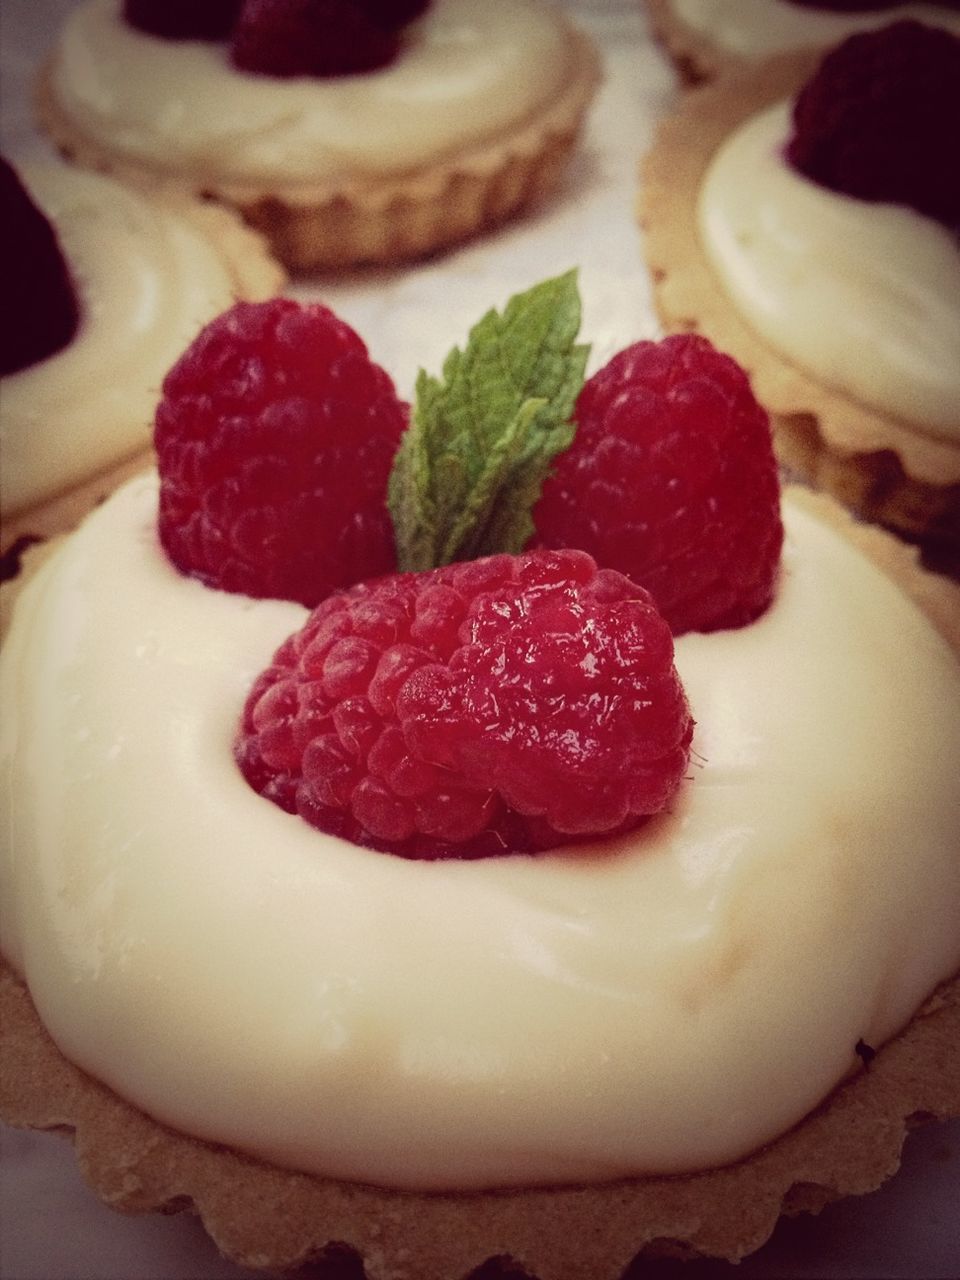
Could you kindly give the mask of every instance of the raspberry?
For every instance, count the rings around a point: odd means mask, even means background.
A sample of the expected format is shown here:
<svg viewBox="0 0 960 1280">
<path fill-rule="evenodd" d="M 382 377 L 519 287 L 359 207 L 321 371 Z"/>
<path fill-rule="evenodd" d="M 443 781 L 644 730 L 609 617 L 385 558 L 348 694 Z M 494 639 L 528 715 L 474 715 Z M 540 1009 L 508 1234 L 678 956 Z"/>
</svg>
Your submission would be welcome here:
<svg viewBox="0 0 960 1280">
<path fill-rule="evenodd" d="M 396 568 L 392 528 L 385 502 L 388 475 L 408 415 L 387 374 L 370 360 L 362 340 L 326 307 L 278 299 L 263 303 L 239 303 L 208 325 L 167 375 L 156 417 L 155 440 L 161 480 L 159 526 L 160 539 L 174 566 L 212 586 L 257 597 L 283 598 L 314 606 L 334 589 Z"/>
<path fill-rule="evenodd" d="M 370 19 L 385 29 L 394 30 L 405 25 L 422 15 L 429 8 L 430 0 L 357 0 Z"/>
<path fill-rule="evenodd" d="M 627 574 L 651 593 L 675 634 L 744 625 L 759 616 L 772 600 L 782 541 L 778 481 L 767 416 L 753 396 L 745 374 L 735 362 L 698 335 L 676 335 L 659 342 L 641 341 L 618 354 L 583 386 L 574 411 L 578 431 L 570 448 L 558 458 L 533 514 L 538 541 L 548 547 L 577 547 L 589 552 L 600 564 Z"/>
<path fill-rule="evenodd" d="M 913 21 L 900 21 L 880 30 L 851 37 L 827 55 L 797 98 L 793 113 L 794 133 L 787 147 L 787 157 L 797 170 L 814 181 L 837 192 L 867 200 L 904 204 L 951 227 L 960 226 L 960 165 L 950 162 L 945 148 L 960 116 L 960 38 Z"/>
<path fill-rule="evenodd" d="M 64 348 L 73 338 L 80 320 L 80 308 L 67 265 L 52 226 L 36 206 L 11 165 L 0 157 L 0 209 L 4 231 L 0 264 L 5 293 L 0 361 L 0 373 L 5 375 L 27 368 Z"/>
<path fill-rule="evenodd" d="M 473 857 L 508 851 L 536 851 L 591 836 L 624 832 L 668 805 L 686 768 L 693 725 L 673 660 L 671 633 L 646 593 L 618 572 L 599 570 L 591 557 L 579 551 L 498 555 L 414 574 L 394 574 L 330 596 L 280 648 L 249 694 L 235 747 L 239 767 L 256 791 L 319 828 L 363 845 L 416 858 Z"/>
<path fill-rule="evenodd" d="M 399 37 L 367 15 L 363 6 L 350 0 L 244 0 L 232 38 L 230 56 L 235 66 L 243 70 L 282 77 L 301 76 L 332 77 L 366 72 L 383 66 L 394 60 L 399 48 Z"/>
<path fill-rule="evenodd" d="M 130 26 L 152 35 L 172 40 L 192 39 L 212 41 L 227 40 L 240 9 L 241 0 L 145 0 L 124 0 L 123 17 Z"/>
</svg>

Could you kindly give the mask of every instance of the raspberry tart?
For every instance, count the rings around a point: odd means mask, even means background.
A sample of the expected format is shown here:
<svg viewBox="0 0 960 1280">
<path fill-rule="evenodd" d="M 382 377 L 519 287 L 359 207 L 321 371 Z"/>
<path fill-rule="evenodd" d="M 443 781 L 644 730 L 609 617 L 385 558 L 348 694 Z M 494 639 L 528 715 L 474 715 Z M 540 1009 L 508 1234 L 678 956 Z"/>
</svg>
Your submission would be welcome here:
<svg viewBox="0 0 960 1280">
<path fill-rule="evenodd" d="M 11 707 L 0 757 L 13 820 L 0 865 L 3 894 L 3 1115 L 16 1124 L 74 1129 L 85 1175 L 118 1208 L 195 1207 L 223 1251 L 250 1266 L 286 1268 L 317 1257 L 362 1258 L 368 1276 L 447 1280 L 498 1257 L 546 1280 L 614 1280 L 642 1249 L 743 1256 L 766 1238 L 778 1216 L 876 1186 L 894 1167 L 911 1116 L 960 1114 L 956 764 L 960 761 L 960 591 L 917 567 L 912 551 L 807 491 L 777 492 L 771 444 L 744 376 L 697 336 L 641 345 L 585 384 L 575 282 L 570 275 L 540 285 L 484 318 L 437 378 L 421 373 L 410 417 L 357 339 L 326 311 L 285 302 L 239 307 L 213 323 L 168 377 L 157 423 L 159 472 L 128 483 L 29 575 L 0 659 Z M 396 532 L 394 564 L 337 586 L 365 566 L 330 549 L 310 588 L 277 583 L 273 558 L 300 509 L 307 540 L 315 527 L 310 498 L 350 483 L 350 469 L 321 468 L 267 502 L 277 439 L 310 417 L 318 456 L 339 446 L 335 418 L 371 409 L 375 454 L 394 457 L 379 495 L 356 490 L 361 525 L 388 502 Z M 560 525 L 542 489 L 546 475 L 590 503 L 603 481 L 602 441 L 665 474 L 675 436 L 704 443 L 706 415 L 723 442 L 646 528 L 639 510 L 607 503 L 608 518 L 632 530 L 623 561 L 547 544 Z M 211 461 L 203 534 L 170 560 L 171 514 L 164 498 Z M 690 550 L 689 491 L 741 546 L 745 574 Z M 190 382 L 205 373 L 237 445 L 190 443 Z M 306 387 L 295 330 L 328 368 Z M 347 358 L 364 389 L 346 400 L 335 367 Z M 243 595 L 226 578 L 244 551 Z M 675 564 L 666 585 L 649 566 L 664 556 Z M 258 438 L 267 465 L 249 463 Z"/>
<path fill-rule="evenodd" d="M 955 179 L 936 154 L 944 120 L 956 115 L 960 93 L 960 39 L 915 23 L 901 23 L 849 40 L 827 55 L 789 55 L 692 95 L 664 125 L 646 162 L 642 217 L 658 309 L 668 328 L 700 331 L 730 351 L 748 371 L 758 396 L 771 412 L 779 457 L 795 473 L 834 493 L 855 512 L 918 541 L 950 572 L 960 573 L 960 384 L 955 353 L 960 343 L 960 260 L 954 230 L 960 199 Z"/>
<path fill-rule="evenodd" d="M 5 162 L 2 173 L 5 229 L 4 260 L 10 300 L 5 312 L 3 374 L 0 389 L 0 497 L 5 548 L 24 535 L 45 536 L 67 529 L 125 476 L 147 464 L 150 426 L 158 387 L 173 358 L 205 324 L 237 298 L 262 299 L 278 290 L 284 276 L 259 237 L 230 213 L 179 197 L 157 200 L 105 176 L 82 172 L 51 160 L 25 164 L 19 174 Z"/>
<path fill-rule="evenodd" d="M 227 6 L 199 28 L 193 11 L 159 4 L 90 0 L 69 17 L 39 87 L 40 120 L 65 154 L 82 164 L 215 198 L 240 210 L 247 220 L 265 232 L 280 258 L 293 268 L 337 267 L 360 262 L 390 262 L 423 256 L 483 231 L 537 201 L 555 188 L 598 80 L 599 61 L 592 45 L 544 0 L 432 0 L 430 4 L 362 2 L 358 0 L 252 0 Z"/>
<path fill-rule="evenodd" d="M 774 56 L 803 49 L 824 49 L 853 34 L 875 29 L 898 19 L 914 19 L 960 35 L 960 14 L 956 0 L 941 0 L 930 3 L 899 3 L 895 0 L 645 0 L 653 30 L 675 62 L 684 80 L 694 83 L 730 72 L 738 72 Z"/>
</svg>

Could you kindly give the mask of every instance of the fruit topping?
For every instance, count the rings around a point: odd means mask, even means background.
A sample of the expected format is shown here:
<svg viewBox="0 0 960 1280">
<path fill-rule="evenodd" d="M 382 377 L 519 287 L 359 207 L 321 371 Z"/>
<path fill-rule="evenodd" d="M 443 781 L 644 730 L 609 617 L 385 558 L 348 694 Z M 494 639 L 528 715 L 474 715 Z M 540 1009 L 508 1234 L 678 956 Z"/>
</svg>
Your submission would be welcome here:
<svg viewBox="0 0 960 1280">
<path fill-rule="evenodd" d="M 431 0 L 358 0 L 359 4 L 372 20 L 386 29 L 396 29 L 420 17 L 429 7 Z"/>
<path fill-rule="evenodd" d="M 155 442 L 161 479 L 159 537 L 174 566 L 214 587 L 255 596 L 288 599 L 312 607 L 333 590 L 396 568 L 392 528 L 385 503 L 388 475 L 407 417 L 407 407 L 398 399 L 390 377 L 369 359 L 365 345 L 353 330 L 320 304 L 305 306 L 284 298 L 262 303 L 239 303 L 206 327 L 168 374 L 156 418 Z"/>
<path fill-rule="evenodd" d="M 765 610 L 773 597 L 783 536 L 779 510 L 779 486 L 767 415 L 754 398 L 743 369 L 699 335 L 674 335 L 659 342 L 641 341 L 618 354 L 586 383 L 575 405 L 576 434 L 573 444 L 556 461 L 534 513 L 538 542 L 550 547 L 578 547 L 592 554 L 600 564 L 630 576 L 651 593 L 675 634 L 745 625 Z"/>
<path fill-rule="evenodd" d="M 212 41 L 226 40 L 229 36 L 241 6 L 241 0 L 151 0 L 124 0 L 123 17 L 129 25 L 148 34 L 171 40 L 186 40 L 190 39 Z"/>
<path fill-rule="evenodd" d="M 399 49 L 399 37 L 395 31 L 378 23 L 366 10 L 367 6 L 351 0 L 244 0 L 231 40 L 230 57 L 235 67 L 247 71 L 281 77 L 301 76 L 334 77 L 371 71 L 392 62 Z"/>
<path fill-rule="evenodd" d="M 951 129 L 960 118 L 960 38 L 914 21 L 900 21 L 877 31 L 853 36 L 831 51 L 798 96 L 793 113 L 794 133 L 787 146 L 787 158 L 801 173 L 834 191 L 867 200 L 905 204 L 953 229 L 960 225 L 960 165 L 949 162 L 945 150 Z"/>
<path fill-rule="evenodd" d="M 687 767 L 693 722 L 676 672 L 670 631 L 645 592 L 619 573 L 599 569 L 587 554 L 575 551 L 535 551 L 516 556 L 499 555 L 415 574 L 396 574 L 334 594 L 314 611 L 302 629 L 284 643 L 249 695 L 236 745 L 238 765 L 255 791 L 319 828 L 361 844 L 415 858 L 460 857 L 539 850 L 594 836 L 627 831 L 668 805 Z"/>
<path fill-rule="evenodd" d="M 5 293 L 0 361 L 0 373 L 5 375 L 20 371 L 60 351 L 71 341 L 79 324 L 80 308 L 67 265 L 52 225 L 33 202 L 13 167 L 6 160 L 0 159 L 0 207 L 4 232 L 2 243 L 2 275 Z"/>
</svg>

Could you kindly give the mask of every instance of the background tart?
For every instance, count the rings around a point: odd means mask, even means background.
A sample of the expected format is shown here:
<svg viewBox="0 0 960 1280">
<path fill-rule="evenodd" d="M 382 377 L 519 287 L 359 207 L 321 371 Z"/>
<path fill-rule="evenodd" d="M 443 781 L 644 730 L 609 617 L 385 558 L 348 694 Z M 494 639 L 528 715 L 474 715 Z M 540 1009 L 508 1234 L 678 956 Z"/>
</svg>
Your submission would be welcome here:
<svg viewBox="0 0 960 1280">
<path fill-rule="evenodd" d="M 793 4 L 790 0 L 645 0 L 654 31 L 674 61 L 683 79 L 691 83 L 714 78 L 726 72 L 738 71 L 774 55 L 805 48 L 824 48 L 852 34 L 908 17 L 960 33 L 960 17 L 947 7 L 933 3 L 902 4 L 858 12 L 832 11 L 812 5 Z"/>
<path fill-rule="evenodd" d="M 438 0 L 409 30 L 396 62 L 378 71 L 328 80 L 297 77 L 288 81 L 233 70 L 224 46 L 158 40 L 124 26 L 109 0 L 93 1 L 72 17 L 39 81 L 37 100 L 41 123 L 65 155 L 76 162 L 214 198 L 239 210 L 247 221 L 265 233 L 278 256 L 295 270 L 398 262 L 432 253 L 486 230 L 545 197 L 559 181 L 599 79 L 599 62 L 593 44 L 564 18 L 535 0 L 519 7 L 462 0 Z M 191 146 L 176 141 L 180 130 L 154 130 L 171 83 L 177 86 L 176 118 L 190 120 L 188 134 L 208 126 L 214 131 Z M 104 94 L 87 90 L 91 74 L 116 88 L 126 82 L 141 86 L 126 107 L 99 109 Z M 504 25 L 522 22 L 524 12 L 531 16 L 530 32 L 520 25 L 513 45 L 501 34 L 501 68 L 486 48 Z M 147 107 L 140 68 L 163 66 Z M 469 90 L 458 88 L 458 58 Z M 124 69 L 128 56 L 136 59 L 137 73 Z M 248 135 L 246 115 L 258 113 Z M 138 99 L 137 120 L 129 118 Z"/>
<path fill-rule="evenodd" d="M 756 68 L 720 80 L 686 97 L 672 116 L 662 123 L 655 145 L 645 159 L 639 207 L 647 258 L 653 277 L 657 308 L 667 329 L 700 331 L 736 358 L 750 374 L 756 394 L 771 414 L 779 458 L 791 473 L 829 491 L 859 515 L 922 542 L 944 567 L 956 574 L 960 565 L 960 433 L 932 431 L 898 414 L 886 412 L 821 379 L 760 336 L 734 305 L 705 249 L 698 208 L 702 187 L 716 153 L 739 126 L 779 100 L 789 99 L 814 71 L 820 55 L 812 51 L 772 59 Z"/>
<path fill-rule="evenodd" d="M 285 279 L 261 237 L 228 211 L 171 193 L 159 197 L 103 175 L 86 173 L 52 160 L 34 160 L 20 167 L 29 190 L 52 223 L 68 261 L 80 307 L 80 324 L 69 345 L 51 356 L 4 378 L 0 392 L 0 446 L 4 455 L 0 487 L 4 549 L 23 536 L 43 537 L 67 530 L 125 477 L 149 463 L 154 408 L 164 374 L 189 339 L 238 297 L 253 300 L 272 296 Z"/>
</svg>

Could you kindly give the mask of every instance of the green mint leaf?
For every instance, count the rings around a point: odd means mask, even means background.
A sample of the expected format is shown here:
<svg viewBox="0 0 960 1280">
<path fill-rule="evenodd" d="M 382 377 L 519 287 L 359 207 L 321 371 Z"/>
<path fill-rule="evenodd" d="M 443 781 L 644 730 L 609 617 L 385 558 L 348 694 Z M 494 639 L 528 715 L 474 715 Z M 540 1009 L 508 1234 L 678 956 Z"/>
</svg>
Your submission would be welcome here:
<svg viewBox="0 0 960 1280">
<path fill-rule="evenodd" d="M 570 444 L 574 431 L 570 416 L 582 383 L 589 347 L 576 343 L 581 310 L 575 270 L 512 297 L 501 314 L 491 309 L 471 331 L 464 351 L 454 348 L 445 360 L 441 380 L 420 371 L 411 422 L 399 449 L 390 482 L 389 503 L 395 529 L 400 570 L 415 571 L 502 551 L 519 552 L 533 533 L 531 513 L 553 458 Z"/>
</svg>

